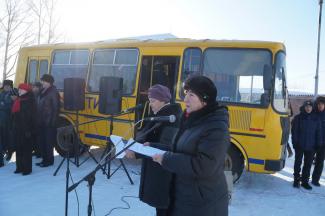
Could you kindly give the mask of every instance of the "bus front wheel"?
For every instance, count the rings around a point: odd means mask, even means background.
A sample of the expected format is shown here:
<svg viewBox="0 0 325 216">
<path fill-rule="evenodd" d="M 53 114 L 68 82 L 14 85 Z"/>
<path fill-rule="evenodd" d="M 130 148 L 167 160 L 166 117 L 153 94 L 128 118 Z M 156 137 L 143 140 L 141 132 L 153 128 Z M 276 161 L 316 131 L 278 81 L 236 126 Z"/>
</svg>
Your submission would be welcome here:
<svg viewBox="0 0 325 216">
<path fill-rule="evenodd" d="M 239 180 L 244 168 L 244 158 L 240 151 L 233 145 L 231 145 L 228 150 L 225 160 L 225 166 L 224 170 L 227 171 L 232 171 L 233 179 L 233 183 L 234 183 Z"/>
</svg>

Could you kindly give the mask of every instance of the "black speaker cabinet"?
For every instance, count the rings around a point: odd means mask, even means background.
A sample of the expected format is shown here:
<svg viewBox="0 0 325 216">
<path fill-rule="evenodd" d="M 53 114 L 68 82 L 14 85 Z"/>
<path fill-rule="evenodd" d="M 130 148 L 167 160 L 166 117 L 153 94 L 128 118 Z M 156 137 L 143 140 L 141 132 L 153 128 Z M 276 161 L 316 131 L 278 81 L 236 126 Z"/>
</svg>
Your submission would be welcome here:
<svg viewBox="0 0 325 216">
<path fill-rule="evenodd" d="M 119 77 L 102 77 L 100 78 L 100 82 L 99 91 L 100 89 L 99 96 L 99 113 L 104 114 L 109 114 L 109 115 L 117 113 L 121 111 L 121 101 L 123 86 L 123 79 Z"/>
<path fill-rule="evenodd" d="M 82 78 L 68 78 L 64 79 L 64 109 L 66 110 L 73 111 L 77 111 L 84 110 L 85 108 L 85 80 Z"/>
</svg>

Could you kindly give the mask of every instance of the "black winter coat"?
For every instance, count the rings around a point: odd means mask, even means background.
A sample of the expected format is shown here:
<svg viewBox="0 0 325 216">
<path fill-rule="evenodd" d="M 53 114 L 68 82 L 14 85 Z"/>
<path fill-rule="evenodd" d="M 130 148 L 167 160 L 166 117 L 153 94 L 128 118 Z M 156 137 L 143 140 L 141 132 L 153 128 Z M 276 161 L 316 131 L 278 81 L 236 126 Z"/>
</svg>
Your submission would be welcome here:
<svg viewBox="0 0 325 216">
<path fill-rule="evenodd" d="M 305 151 L 315 151 L 317 147 L 321 146 L 321 123 L 318 117 L 315 113 L 309 113 L 311 114 L 306 113 L 304 109 L 302 108 L 300 113 L 293 118 L 292 125 L 291 133 L 292 135 L 292 143 L 294 148 L 300 148 Z"/>
<path fill-rule="evenodd" d="M 319 118 L 321 122 L 321 143 L 322 147 L 325 147 L 325 111 L 321 111 L 323 112 L 316 112 L 316 113 Z"/>
<path fill-rule="evenodd" d="M 13 114 L 13 127 L 15 136 L 16 146 L 16 162 L 17 170 L 24 172 L 31 172 L 32 168 L 32 146 L 33 136 L 35 136 L 36 126 L 36 106 L 34 98 L 32 93 L 29 92 L 21 97 L 20 106 L 20 111 Z"/>
<path fill-rule="evenodd" d="M 156 208 L 168 208 L 170 201 L 170 193 L 171 173 L 162 168 L 159 164 L 153 161 L 152 158 L 147 157 L 143 157 L 142 164 L 141 177 L 140 181 L 139 196 L 140 200 Z M 145 142 L 150 142 L 150 146 L 164 150 L 168 150 L 171 149 L 172 141 L 178 131 L 178 127 L 179 117 L 181 113 L 181 108 L 179 104 L 170 104 L 163 107 L 155 116 L 164 116 L 173 115 L 177 116 L 178 121 L 174 123 L 162 123 L 162 125 L 150 133 L 145 137 L 136 141 Z M 137 137 L 140 137 L 142 133 L 151 128 L 157 123 L 155 122 L 149 122 L 137 135 Z"/>
<path fill-rule="evenodd" d="M 9 121 L 10 121 L 11 111 L 11 107 L 13 102 L 11 98 L 12 95 L 10 91 L 6 92 L 7 91 L 4 91 L 0 92 L 0 127 L 8 127 Z"/>
<path fill-rule="evenodd" d="M 219 106 L 216 104 L 207 106 L 198 111 L 192 113 L 186 118 L 184 114 L 180 129 L 177 135 L 174 147 L 174 152 L 166 152 L 163 157 L 162 166 L 167 170 L 174 173 L 173 186 L 171 213 L 172 216 L 223 216 L 228 215 L 228 196 L 227 185 L 224 173 L 224 162 L 227 150 L 230 144 L 229 127 L 229 118 L 227 108 Z"/>
<path fill-rule="evenodd" d="M 45 90 L 46 91 L 41 91 L 39 98 L 38 107 L 37 106 L 38 116 L 38 124 L 39 126 L 48 127 L 56 127 L 57 125 L 58 116 L 60 107 L 59 94 L 55 86 L 52 86 Z"/>
</svg>

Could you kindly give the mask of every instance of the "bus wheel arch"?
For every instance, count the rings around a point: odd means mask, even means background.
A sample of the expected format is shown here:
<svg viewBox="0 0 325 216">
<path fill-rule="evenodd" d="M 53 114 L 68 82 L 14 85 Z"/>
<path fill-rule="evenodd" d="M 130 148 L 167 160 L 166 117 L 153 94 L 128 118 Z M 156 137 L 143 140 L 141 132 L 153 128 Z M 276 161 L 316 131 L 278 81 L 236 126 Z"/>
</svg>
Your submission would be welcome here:
<svg viewBox="0 0 325 216">
<path fill-rule="evenodd" d="M 225 161 L 225 165 L 224 170 L 227 171 L 232 171 L 233 179 L 233 183 L 237 182 L 241 176 L 245 167 L 245 161 L 247 161 L 247 160 L 246 156 L 238 146 L 232 142 L 231 142 L 226 155 Z"/>
</svg>

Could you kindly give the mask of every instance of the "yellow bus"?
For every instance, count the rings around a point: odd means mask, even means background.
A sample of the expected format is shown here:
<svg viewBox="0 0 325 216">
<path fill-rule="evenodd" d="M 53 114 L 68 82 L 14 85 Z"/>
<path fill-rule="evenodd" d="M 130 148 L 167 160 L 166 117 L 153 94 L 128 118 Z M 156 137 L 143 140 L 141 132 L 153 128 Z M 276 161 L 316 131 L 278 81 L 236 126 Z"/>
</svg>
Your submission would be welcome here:
<svg viewBox="0 0 325 216">
<path fill-rule="evenodd" d="M 79 123 L 86 122 L 106 116 L 98 113 L 99 83 L 102 76 L 113 76 L 123 78 L 122 110 L 141 104 L 146 104 L 147 98 L 147 89 L 152 85 L 158 83 L 168 86 L 171 90 L 174 102 L 179 102 L 184 107 L 182 100 L 184 96 L 182 88 L 183 81 L 189 76 L 197 74 L 202 74 L 212 79 L 216 85 L 218 90 L 217 102 L 227 106 L 230 114 L 231 147 L 225 160 L 225 170 L 232 170 L 235 181 L 239 178 L 244 168 L 248 171 L 262 173 L 273 173 L 280 170 L 284 167 L 286 154 L 286 146 L 289 134 L 288 97 L 286 89 L 286 51 L 283 43 L 258 41 L 210 40 L 175 39 L 159 40 L 140 40 L 132 39 L 94 42 L 90 43 L 72 43 L 34 46 L 22 48 L 19 53 L 15 83 L 37 81 L 43 74 L 48 73 L 53 75 L 56 86 L 63 98 L 64 79 L 72 77 L 85 78 L 86 84 L 85 109 L 79 113 Z M 104 146 L 109 135 L 109 129 L 110 125 L 108 121 L 100 121 L 80 126 L 80 138 L 83 144 L 88 145 Z M 141 118 L 143 113 L 148 113 L 148 105 L 138 114 L 131 114 L 114 117 L 114 134 L 122 136 L 132 127 L 132 123 Z M 60 126 L 74 124 L 76 117 L 75 113 L 62 109 L 60 115 Z"/>
</svg>

